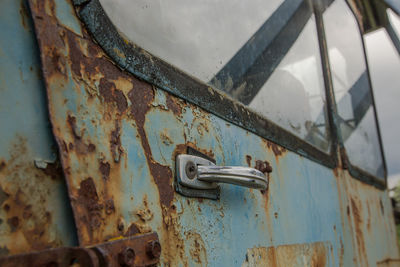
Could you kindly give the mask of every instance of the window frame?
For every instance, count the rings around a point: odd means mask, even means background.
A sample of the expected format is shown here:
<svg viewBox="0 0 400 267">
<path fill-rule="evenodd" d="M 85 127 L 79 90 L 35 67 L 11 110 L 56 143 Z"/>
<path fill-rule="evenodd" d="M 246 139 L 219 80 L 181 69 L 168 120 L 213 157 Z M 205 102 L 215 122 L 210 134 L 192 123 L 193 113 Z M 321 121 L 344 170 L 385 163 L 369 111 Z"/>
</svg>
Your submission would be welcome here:
<svg viewBox="0 0 400 267">
<path fill-rule="evenodd" d="M 260 115 L 226 94 L 187 74 L 124 38 L 118 31 L 106 14 L 99 0 L 73 0 L 78 15 L 88 31 L 105 52 L 121 69 L 130 73 L 141 79 L 146 81 L 157 87 L 189 102 L 227 121 L 270 141 L 277 143 L 285 148 L 311 160 L 332 169 L 338 167 L 338 150 L 340 153 L 343 167 L 348 169 L 353 177 L 381 189 L 386 189 L 386 164 L 383 157 L 385 176 L 383 180 L 367 173 L 350 164 L 340 137 L 339 126 L 335 117 L 337 113 L 335 103 L 332 84 L 321 10 L 319 0 L 313 1 L 312 7 L 315 18 L 325 89 L 326 105 L 329 130 L 331 138 L 330 152 L 326 153 L 275 123 Z M 383 154 L 382 142 L 375 107 L 375 103 L 373 99 L 375 116 L 378 126 L 379 143 Z M 363 39 L 363 53 L 366 60 L 365 48 Z M 369 70 L 367 65 L 368 78 L 370 82 Z M 357 22 L 361 34 L 360 26 Z"/>
<path fill-rule="evenodd" d="M 330 68 L 327 44 L 325 34 L 325 30 L 323 18 L 323 11 L 320 5 L 316 4 L 315 12 L 320 34 L 321 48 L 323 57 L 326 62 L 325 66 L 327 73 L 327 81 L 326 86 L 329 93 L 329 98 L 332 102 L 331 104 L 333 108 L 331 110 L 335 126 L 334 130 L 334 134 L 337 140 L 338 147 L 343 169 L 347 169 L 352 177 L 358 180 L 376 187 L 380 189 L 386 189 L 387 185 L 387 167 L 384 153 L 379 121 L 377 114 L 375 100 L 373 92 L 372 84 L 366 52 L 365 44 L 362 27 L 359 20 L 358 21 L 354 8 L 349 4 L 349 0 L 343 0 L 350 10 L 357 24 L 358 31 L 360 35 L 365 63 L 371 97 L 372 104 L 374 108 L 374 118 L 376 123 L 376 127 L 383 166 L 384 177 L 378 177 L 352 164 L 350 160 L 344 145 L 344 142 L 341 136 L 339 117 L 337 109 L 333 85 Z"/>
</svg>

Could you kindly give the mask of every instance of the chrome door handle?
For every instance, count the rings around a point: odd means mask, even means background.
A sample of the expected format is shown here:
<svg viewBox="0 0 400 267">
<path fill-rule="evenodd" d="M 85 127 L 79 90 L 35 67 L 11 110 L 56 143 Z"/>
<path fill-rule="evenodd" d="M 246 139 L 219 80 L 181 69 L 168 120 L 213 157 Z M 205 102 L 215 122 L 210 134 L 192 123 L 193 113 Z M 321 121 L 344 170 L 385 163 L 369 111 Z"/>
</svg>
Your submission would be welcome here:
<svg viewBox="0 0 400 267">
<path fill-rule="evenodd" d="M 197 189 L 214 189 L 218 187 L 217 183 L 226 183 L 258 189 L 266 189 L 268 185 L 268 179 L 262 172 L 254 168 L 237 166 L 217 166 L 212 162 L 201 157 L 190 155 L 182 154 L 177 156 L 176 161 L 177 178 L 180 184 L 187 187 Z"/>
<path fill-rule="evenodd" d="M 208 182 L 217 182 L 233 184 L 246 187 L 260 189 L 266 189 L 268 184 L 267 179 L 263 173 L 256 169 L 248 167 L 234 166 L 203 166 L 199 165 L 197 168 L 197 179 L 201 181 Z"/>
</svg>

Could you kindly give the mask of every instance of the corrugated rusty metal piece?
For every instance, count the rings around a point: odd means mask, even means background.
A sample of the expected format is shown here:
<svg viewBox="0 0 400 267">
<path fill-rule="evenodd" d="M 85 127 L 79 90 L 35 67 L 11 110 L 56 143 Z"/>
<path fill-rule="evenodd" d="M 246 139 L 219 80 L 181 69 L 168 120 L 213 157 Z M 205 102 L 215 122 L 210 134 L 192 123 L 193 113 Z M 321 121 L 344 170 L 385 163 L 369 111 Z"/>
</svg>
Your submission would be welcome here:
<svg viewBox="0 0 400 267">
<path fill-rule="evenodd" d="M 89 248 L 77 247 L 65 247 L 45 250 L 38 252 L 23 254 L 19 254 L 0 258 L 0 267 L 6 267 L 29 266 L 37 267 L 48 266 L 65 266 L 100 267 L 141 266 L 152 266 L 158 262 L 161 252 L 161 247 L 156 232 L 144 235 L 134 236 L 127 238 L 104 243 Z"/>
<path fill-rule="evenodd" d="M 38 252 L 23 254 L 19 254 L 6 257 L 0 258 L 0 266 L 5 267 L 9 267 L 30 266 L 34 267 L 45 266 L 58 266 L 62 267 L 71 266 L 77 266 L 98 267 L 98 260 L 95 252 L 90 249 L 82 248 L 73 248 L 68 247 L 64 248 L 58 248 L 45 250 Z"/>
<path fill-rule="evenodd" d="M 99 256 L 100 266 L 118 267 L 121 266 L 150 266 L 158 263 L 161 253 L 161 246 L 153 249 L 154 254 L 149 254 L 149 244 L 160 244 L 159 242 L 157 233 L 150 233 L 148 234 L 140 235 L 108 242 L 92 247 Z"/>
</svg>

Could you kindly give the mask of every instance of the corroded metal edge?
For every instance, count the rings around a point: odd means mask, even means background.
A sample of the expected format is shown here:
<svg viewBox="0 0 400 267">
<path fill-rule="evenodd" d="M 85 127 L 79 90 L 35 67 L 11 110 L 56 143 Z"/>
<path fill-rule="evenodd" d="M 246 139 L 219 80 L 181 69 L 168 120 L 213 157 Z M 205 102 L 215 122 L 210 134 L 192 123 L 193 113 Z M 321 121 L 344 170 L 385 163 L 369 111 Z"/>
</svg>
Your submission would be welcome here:
<svg viewBox="0 0 400 267">
<path fill-rule="evenodd" d="M 149 233 L 147 234 L 129 237 L 108 242 L 89 247 L 64 247 L 48 249 L 41 251 L 30 253 L 19 254 L 5 257 L 0 257 L 0 266 L 5 267 L 30 266 L 85 266 L 89 267 L 108 266 L 151 266 L 158 263 L 161 252 L 161 246 L 159 242 L 157 233 Z"/>
</svg>

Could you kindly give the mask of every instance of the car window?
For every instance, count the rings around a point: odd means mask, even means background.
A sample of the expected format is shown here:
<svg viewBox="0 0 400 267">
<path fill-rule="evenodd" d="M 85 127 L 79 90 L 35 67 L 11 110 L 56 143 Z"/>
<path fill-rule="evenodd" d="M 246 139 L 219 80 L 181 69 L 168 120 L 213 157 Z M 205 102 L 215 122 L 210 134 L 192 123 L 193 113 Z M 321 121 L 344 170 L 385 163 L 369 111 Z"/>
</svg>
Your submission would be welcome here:
<svg viewBox="0 0 400 267">
<path fill-rule="evenodd" d="M 373 175 L 380 177 L 384 177 L 384 167 L 379 140 L 377 125 L 375 118 L 372 93 L 371 94 L 370 85 L 361 36 L 357 22 L 350 9 L 344 0 L 337 0 L 331 4 L 329 8 L 323 14 L 331 71 L 340 127 L 341 134 L 347 154 L 351 163 Z"/>
<path fill-rule="evenodd" d="M 325 103 L 325 92 L 315 19 L 307 1 L 297 0 L 241 1 L 237 0 L 221 1 L 191 1 L 175 0 L 167 1 L 145 0 L 132 1 L 124 0 L 100 0 L 106 12 L 118 29 L 134 43 L 190 75 L 221 90 L 246 105 L 251 109 L 313 145 L 323 151 L 328 152 L 330 148 L 330 140 Z"/>
</svg>

